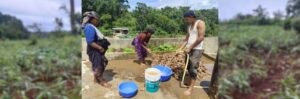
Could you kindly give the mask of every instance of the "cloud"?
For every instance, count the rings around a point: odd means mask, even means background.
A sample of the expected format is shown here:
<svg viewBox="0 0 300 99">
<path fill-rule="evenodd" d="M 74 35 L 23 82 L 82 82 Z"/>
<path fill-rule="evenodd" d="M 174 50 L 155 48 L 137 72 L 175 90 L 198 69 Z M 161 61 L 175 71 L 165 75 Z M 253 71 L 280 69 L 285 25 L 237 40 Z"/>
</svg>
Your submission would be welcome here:
<svg viewBox="0 0 300 99">
<path fill-rule="evenodd" d="M 55 26 L 55 24 L 54 20 L 56 17 L 61 18 L 62 18 L 64 25 L 64 30 L 70 30 L 70 27 L 68 14 L 66 14 L 63 10 L 59 9 L 62 5 L 66 5 L 68 9 L 69 7 L 69 0 L 1 0 L 0 3 L 0 11 L 5 14 L 10 14 L 8 15 L 16 16 L 17 18 L 22 20 L 25 26 L 27 26 L 34 23 L 38 23 L 42 25 L 42 27 L 41 25 L 43 31 L 49 31 L 54 30 Z M 81 12 L 81 0 L 75 0 L 75 11 L 77 12 Z"/>
</svg>

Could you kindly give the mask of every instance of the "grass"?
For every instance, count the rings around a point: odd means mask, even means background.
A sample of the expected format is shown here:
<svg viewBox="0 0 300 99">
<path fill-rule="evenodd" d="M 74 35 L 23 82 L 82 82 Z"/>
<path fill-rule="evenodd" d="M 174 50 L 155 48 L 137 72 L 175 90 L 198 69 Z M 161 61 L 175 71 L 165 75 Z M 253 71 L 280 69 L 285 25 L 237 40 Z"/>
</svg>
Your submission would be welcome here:
<svg viewBox="0 0 300 99">
<path fill-rule="evenodd" d="M 68 36 L 70 37 L 55 38 L 43 39 L 21 40 L 9 41 L 11 40 L 1 41 L 0 44 L 0 65 L 1 69 L 0 74 L 0 88 L 3 92 L 0 92 L 1 98 L 28 98 L 32 97 L 47 98 L 59 98 L 74 97 L 74 96 L 78 97 L 81 95 L 79 93 L 81 88 L 80 79 L 81 79 L 80 66 L 80 60 L 81 56 L 80 47 L 80 37 L 74 36 Z"/>
<path fill-rule="evenodd" d="M 165 52 L 176 51 L 179 47 L 175 45 L 167 44 L 162 44 L 158 46 L 150 46 L 151 50 L 154 52 Z"/>
</svg>

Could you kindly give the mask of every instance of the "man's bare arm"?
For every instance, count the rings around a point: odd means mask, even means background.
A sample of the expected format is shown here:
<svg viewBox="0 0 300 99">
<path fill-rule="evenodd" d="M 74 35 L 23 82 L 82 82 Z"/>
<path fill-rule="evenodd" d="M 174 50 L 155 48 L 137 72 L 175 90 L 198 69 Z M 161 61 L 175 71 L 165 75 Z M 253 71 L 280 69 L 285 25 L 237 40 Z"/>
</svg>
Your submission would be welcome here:
<svg viewBox="0 0 300 99">
<path fill-rule="evenodd" d="M 187 43 L 189 37 L 189 33 L 187 33 L 187 36 L 186 34 L 185 38 L 180 47 L 179 50 L 183 50 Z"/>
</svg>

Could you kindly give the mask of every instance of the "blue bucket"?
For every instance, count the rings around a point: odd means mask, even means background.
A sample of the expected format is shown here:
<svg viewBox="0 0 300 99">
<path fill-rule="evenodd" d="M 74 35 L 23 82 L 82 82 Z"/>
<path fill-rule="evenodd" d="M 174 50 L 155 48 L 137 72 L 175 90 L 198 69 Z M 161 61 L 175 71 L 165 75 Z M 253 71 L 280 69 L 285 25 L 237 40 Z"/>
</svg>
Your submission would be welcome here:
<svg viewBox="0 0 300 99">
<path fill-rule="evenodd" d="M 171 68 L 170 68 L 166 66 L 157 65 L 157 66 L 152 67 L 155 68 L 156 68 L 160 70 L 162 74 L 161 77 L 160 81 L 163 82 L 168 81 L 173 73 Z"/>
<path fill-rule="evenodd" d="M 135 96 L 138 90 L 138 87 L 136 83 L 132 82 L 122 82 L 118 87 L 119 93 L 122 97 L 127 98 L 129 98 Z"/>
</svg>

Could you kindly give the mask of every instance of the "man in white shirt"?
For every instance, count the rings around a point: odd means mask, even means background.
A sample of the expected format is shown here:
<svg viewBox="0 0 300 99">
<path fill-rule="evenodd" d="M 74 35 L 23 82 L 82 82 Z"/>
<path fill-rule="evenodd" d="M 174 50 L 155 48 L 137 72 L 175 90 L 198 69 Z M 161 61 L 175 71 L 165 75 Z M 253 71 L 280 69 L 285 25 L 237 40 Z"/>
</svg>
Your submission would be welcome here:
<svg viewBox="0 0 300 99">
<path fill-rule="evenodd" d="M 189 11 L 184 14 L 184 20 L 186 24 L 188 24 L 187 34 L 185 38 L 183 43 L 182 43 L 180 48 L 176 51 L 179 51 L 177 52 L 184 51 L 184 53 L 189 54 L 188 70 L 191 80 L 191 82 L 188 89 L 183 93 L 186 95 L 191 95 L 194 86 L 197 78 L 197 68 L 199 67 L 199 63 L 201 56 L 203 52 L 203 44 L 205 33 L 205 22 L 201 20 L 197 20 L 195 15 L 193 11 Z"/>
</svg>

